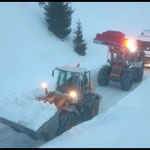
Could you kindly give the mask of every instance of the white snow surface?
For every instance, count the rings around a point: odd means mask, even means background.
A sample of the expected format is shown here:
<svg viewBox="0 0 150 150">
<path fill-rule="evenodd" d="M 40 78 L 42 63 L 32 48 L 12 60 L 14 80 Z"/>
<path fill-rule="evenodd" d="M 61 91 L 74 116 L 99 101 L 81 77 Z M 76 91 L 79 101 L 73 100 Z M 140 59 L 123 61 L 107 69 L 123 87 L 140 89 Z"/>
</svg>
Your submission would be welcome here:
<svg viewBox="0 0 150 150">
<path fill-rule="evenodd" d="M 92 76 L 92 80 L 96 81 L 97 74 L 100 67 L 106 63 L 107 51 L 107 47 L 93 43 L 93 38 L 99 33 L 109 30 L 117 30 L 126 33 L 126 36 L 135 39 L 138 37 L 143 29 L 148 29 L 150 22 L 147 18 L 150 13 L 150 3 L 128 2 L 72 2 L 72 6 L 75 11 L 73 15 L 71 28 L 74 30 L 79 17 L 82 24 L 83 30 L 83 34 L 87 44 L 87 55 L 84 57 L 80 56 L 73 51 L 73 45 L 72 40 L 74 35 L 71 33 L 66 40 L 62 41 L 55 37 L 52 33 L 47 30 L 47 26 L 42 8 L 40 8 L 37 2 L 0 2 L 0 16 L 1 20 L 0 29 L 0 84 L 0 116 L 19 123 L 35 130 L 48 119 L 57 111 L 55 106 L 48 103 L 43 103 L 35 100 L 35 96 L 43 95 L 45 93 L 40 88 L 41 82 L 48 82 L 48 90 L 54 90 L 56 78 L 51 78 L 51 72 L 53 68 L 69 65 L 76 65 L 79 61 L 82 67 L 91 70 Z M 118 83 L 111 83 L 106 87 L 97 86 L 96 92 L 103 96 L 102 102 L 98 116 L 91 120 L 74 127 L 62 135 L 43 145 L 40 147 L 150 147 L 149 141 L 150 137 L 149 101 L 150 93 L 148 90 L 150 85 L 150 71 L 145 69 L 144 77 L 142 83 L 134 83 L 131 91 L 127 92 L 122 92 Z M 0 130 L 1 134 L 0 139 L 0 147 L 34 147 L 34 140 L 24 138 L 20 138 L 21 133 L 16 133 L 15 138 L 12 136 L 7 137 L 8 133 L 11 135 L 15 132 L 6 132 L 6 126 L 0 126 Z M 18 139 L 22 139 L 19 143 Z"/>
</svg>

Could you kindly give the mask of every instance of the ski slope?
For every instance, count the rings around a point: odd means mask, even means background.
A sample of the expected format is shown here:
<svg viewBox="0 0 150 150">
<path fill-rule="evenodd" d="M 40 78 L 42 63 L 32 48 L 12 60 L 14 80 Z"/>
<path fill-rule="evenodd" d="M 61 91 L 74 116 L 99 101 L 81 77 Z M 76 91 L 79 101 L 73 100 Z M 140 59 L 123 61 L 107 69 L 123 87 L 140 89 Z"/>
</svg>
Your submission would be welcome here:
<svg viewBox="0 0 150 150">
<path fill-rule="evenodd" d="M 92 78 L 95 82 L 100 66 L 106 63 L 107 51 L 107 47 L 92 43 L 97 32 L 98 34 L 107 30 L 118 30 L 127 34 L 127 36 L 135 39 L 140 34 L 141 30 L 149 28 L 149 20 L 145 19 L 150 12 L 150 3 L 130 3 L 126 2 L 120 3 L 109 2 L 105 3 L 87 2 L 73 2 L 72 6 L 75 10 L 73 15 L 71 28 L 75 29 L 79 17 L 83 27 L 83 34 L 87 44 L 87 55 L 84 57 L 77 55 L 73 50 L 73 45 L 72 40 L 74 36 L 72 32 L 64 42 L 63 42 L 55 37 L 52 33 L 48 32 L 42 8 L 40 8 L 37 2 L 0 2 L 0 17 L 2 21 L 0 25 L 0 41 L 1 41 L 0 56 L 0 116 L 19 123 L 35 130 L 50 117 L 56 112 L 56 107 L 47 103 L 44 104 L 35 100 L 34 97 L 45 93 L 40 88 L 41 82 L 48 82 L 48 90 L 53 90 L 55 86 L 54 84 L 56 78 L 51 78 L 51 72 L 56 66 L 71 65 L 75 65 L 80 61 L 81 66 L 89 69 L 92 73 Z M 149 127 L 148 110 L 149 102 L 148 100 L 149 94 L 147 90 L 150 84 L 149 78 L 150 74 L 149 70 L 145 70 L 143 81 L 141 84 L 137 83 L 133 84 L 132 90 L 128 92 L 124 92 L 120 90 L 119 84 L 110 82 L 109 86 L 105 87 L 95 86 L 97 87 L 96 92 L 102 95 L 103 98 L 100 107 L 99 115 L 93 119 L 73 128 L 65 133 L 61 136 L 45 144 L 41 141 L 36 141 L 21 133 L 17 133 L 8 127 L 0 124 L 0 147 L 85 147 L 149 147 L 149 133 L 148 135 Z M 125 144 L 125 137 L 129 137 Z M 138 119 L 140 119 L 140 126 Z M 125 123 L 127 124 L 125 129 Z"/>
</svg>

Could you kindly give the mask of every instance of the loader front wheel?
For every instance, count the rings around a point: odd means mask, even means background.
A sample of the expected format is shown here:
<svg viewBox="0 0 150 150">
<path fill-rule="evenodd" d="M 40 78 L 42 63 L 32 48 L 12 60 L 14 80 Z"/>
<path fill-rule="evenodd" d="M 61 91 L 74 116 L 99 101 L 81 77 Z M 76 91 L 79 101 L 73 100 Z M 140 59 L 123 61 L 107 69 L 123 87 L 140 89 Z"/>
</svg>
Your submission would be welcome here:
<svg viewBox="0 0 150 150">
<path fill-rule="evenodd" d="M 131 72 L 127 71 L 123 72 L 121 77 L 120 84 L 121 88 L 123 91 L 127 91 L 131 89 L 133 78 L 133 74 Z"/>
<path fill-rule="evenodd" d="M 139 68 L 134 68 L 134 81 L 137 82 L 141 82 L 143 77 L 143 67 Z"/>
<path fill-rule="evenodd" d="M 94 99 L 92 103 L 90 104 L 89 111 L 88 115 L 89 113 L 88 118 L 88 119 L 92 119 L 93 118 L 98 114 L 99 108 L 99 103 L 100 103 L 99 99 Z"/>
<path fill-rule="evenodd" d="M 100 70 L 98 74 L 97 81 L 98 82 L 100 86 L 104 86 L 108 84 L 109 82 L 109 76 L 111 72 L 111 67 L 107 65 L 104 65 Z"/>
<path fill-rule="evenodd" d="M 78 119 L 76 114 L 72 112 L 71 112 L 64 111 L 60 113 L 59 118 L 59 123 L 57 133 L 57 135 L 60 135 L 66 131 L 70 129 L 77 124 Z"/>
</svg>

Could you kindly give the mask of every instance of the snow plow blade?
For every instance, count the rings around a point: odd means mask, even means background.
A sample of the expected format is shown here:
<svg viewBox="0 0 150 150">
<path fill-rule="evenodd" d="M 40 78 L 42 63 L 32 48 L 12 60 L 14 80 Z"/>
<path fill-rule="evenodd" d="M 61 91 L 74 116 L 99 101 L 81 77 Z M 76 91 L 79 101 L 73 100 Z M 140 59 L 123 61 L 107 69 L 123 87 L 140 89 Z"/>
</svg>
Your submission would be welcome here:
<svg viewBox="0 0 150 150">
<path fill-rule="evenodd" d="M 107 45 L 111 45 L 115 46 L 113 45 L 117 46 L 122 47 L 124 46 L 125 36 L 122 32 L 118 31 L 107 31 L 105 32 L 101 33 L 103 34 L 97 34 L 95 38 L 93 40 L 94 43 L 102 44 Z"/>
<path fill-rule="evenodd" d="M 55 137 L 56 137 L 57 130 L 58 126 L 58 112 L 56 112 L 54 116 L 53 116 L 47 121 L 36 130 L 36 131 L 32 129 L 26 127 L 22 125 L 18 124 L 14 122 L 1 117 L 0 118 L 0 122 L 3 124 L 7 125 L 13 129 L 14 130 L 18 132 L 21 132 L 27 135 L 33 139 L 37 140 L 41 140 L 46 141 L 53 139 Z"/>
</svg>

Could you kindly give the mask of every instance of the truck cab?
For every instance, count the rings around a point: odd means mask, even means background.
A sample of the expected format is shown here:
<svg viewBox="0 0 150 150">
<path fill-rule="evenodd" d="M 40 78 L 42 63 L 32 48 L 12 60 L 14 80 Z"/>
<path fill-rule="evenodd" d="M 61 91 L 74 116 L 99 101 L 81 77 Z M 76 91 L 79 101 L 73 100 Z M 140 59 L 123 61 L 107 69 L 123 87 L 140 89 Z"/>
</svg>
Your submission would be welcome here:
<svg viewBox="0 0 150 150">
<path fill-rule="evenodd" d="M 144 59 L 144 66 L 146 67 L 150 67 L 150 30 L 143 30 L 140 35 L 137 41 L 138 47 L 142 52 L 143 50 L 145 54 Z"/>
</svg>

